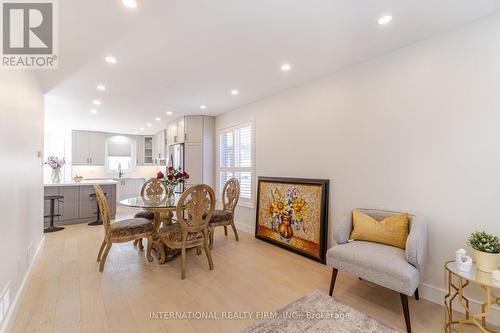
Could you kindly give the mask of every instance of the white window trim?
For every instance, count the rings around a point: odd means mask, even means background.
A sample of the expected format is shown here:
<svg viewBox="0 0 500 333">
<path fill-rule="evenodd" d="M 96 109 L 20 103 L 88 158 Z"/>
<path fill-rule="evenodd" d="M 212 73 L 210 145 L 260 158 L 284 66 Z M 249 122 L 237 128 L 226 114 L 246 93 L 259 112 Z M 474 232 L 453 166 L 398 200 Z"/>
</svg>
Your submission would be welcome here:
<svg viewBox="0 0 500 333">
<path fill-rule="evenodd" d="M 250 125 L 251 129 L 251 166 L 250 170 L 251 174 L 251 196 L 250 200 L 241 200 L 241 197 L 238 202 L 238 206 L 249 208 L 255 208 L 256 193 L 255 168 L 255 127 L 254 122 L 255 121 L 251 120 L 233 124 L 229 126 L 217 129 L 216 144 L 216 181 L 217 195 L 220 195 L 223 189 L 224 188 L 220 188 L 220 147 L 220 134 L 237 128 L 244 127 Z"/>
</svg>

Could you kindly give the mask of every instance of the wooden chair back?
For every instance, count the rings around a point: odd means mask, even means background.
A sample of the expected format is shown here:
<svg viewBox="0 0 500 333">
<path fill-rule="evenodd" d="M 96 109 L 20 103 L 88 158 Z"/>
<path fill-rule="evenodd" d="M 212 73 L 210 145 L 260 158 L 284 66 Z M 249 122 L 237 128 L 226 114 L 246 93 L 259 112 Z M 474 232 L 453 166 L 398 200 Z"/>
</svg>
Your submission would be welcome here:
<svg viewBox="0 0 500 333">
<path fill-rule="evenodd" d="M 215 207 L 215 194 L 213 189 L 209 186 L 204 184 L 196 185 L 186 190 L 179 199 L 176 209 L 178 220 L 178 222 L 184 233 L 192 233 L 199 232 L 207 228 Z"/>
<path fill-rule="evenodd" d="M 97 200 L 103 223 L 105 230 L 106 235 L 108 235 L 110 230 L 110 212 L 108 203 L 105 195 L 102 189 L 99 185 L 94 185 L 93 184 L 96 195 L 96 200 Z"/>
<path fill-rule="evenodd" d="M 158 179 L 153 178 L 149 180 L 142 186 L 140 194 L 142 197 L 147 196 L 151 197 L 152 196 L 161 196 L 166 195 L 167 191 L 167 190 L 166 186 L 164 182 Z"/>
<path fill-rule="evenodd" d="M 240 192 L 240 185 L 239 181 L 235 178 L 230 178 L 225 184 L 222 195 L 223 210 L 229 212 L 234 215 L 234 211 L 237 204 L 239 200 Z"/>
</svg>

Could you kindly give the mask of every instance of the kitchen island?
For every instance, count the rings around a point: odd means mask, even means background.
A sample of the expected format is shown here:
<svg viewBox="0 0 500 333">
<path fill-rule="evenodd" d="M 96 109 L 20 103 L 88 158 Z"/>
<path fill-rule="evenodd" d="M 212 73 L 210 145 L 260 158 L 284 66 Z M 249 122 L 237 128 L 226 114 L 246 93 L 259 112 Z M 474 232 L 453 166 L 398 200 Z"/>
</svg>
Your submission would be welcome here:
<svg viewBox="0 0 500 333">
<path fill-rule="evenodd" d="M 55 218 L 55 225 L 63 225 L 81 223 L 87 223 L 95 221 L 97 216 L 97 202 L 91 195 L 95 193 L 93 186 L 95 184 L 100 185 L 107 196 L 111 219 L 115 218 L 116 212 L 116 190 L 118 182 L 110 179 L 102 179 L 98 180 L 84 180 L 78 183 L 73 181 L 69 182 L 63 182 L 55 184 L 50 183 L 44 184 L 44 196 L 50 196 L 59 195 L 65 198 L 55 202 L 55 213 L 61 215 Z M 49 215 L 50 203 L 46 199 L 44 202 L 44 215 Z M 49 222 L 49 218 L 43 220 L 46 227 Z"/>
</svg>

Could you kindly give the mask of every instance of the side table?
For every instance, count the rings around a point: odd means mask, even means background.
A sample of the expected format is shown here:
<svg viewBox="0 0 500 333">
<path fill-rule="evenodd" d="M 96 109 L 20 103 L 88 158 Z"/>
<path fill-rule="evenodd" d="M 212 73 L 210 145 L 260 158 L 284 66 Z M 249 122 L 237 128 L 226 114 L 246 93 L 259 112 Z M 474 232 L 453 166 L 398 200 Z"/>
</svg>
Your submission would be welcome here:
<svg viewBox="0 0 500 333">
<path fill-rule="evenodd" d="M 500 290 L 500 282 L 493 279 L 492 274 L 478 270 L 474 263 L 470 272 L 459 271 L 454 261 L 448 261 L 445 265 L 445 279 L 447 280 L 448 292 L 444 300 L 446 310 L 445 321 L 445 332 L 452 333 L 452 325 L 458 325 L 459 332 L 463 332 L 463 325 L 472 325 L 476 326 L 483 332 L 495 332 L 487 327 L 486 322 L 486 318 L 491 315 L 492 309 L 492 305 L 500 305 L 500 298 L 493 293 L 494 290 Z M 463 290 L 471 284 L 475 284 L 481 287 L 484 292 L 484 301 L 481 306 L 481 313 L 474 314 L 469 306 L 469 299 L 464 296 Z M 465 313 L 466 319 L 462 320 L 454 320 L 452 303 L 455 298 L 458 298 L 458 302 L 463 308 Z"/>
</svg>

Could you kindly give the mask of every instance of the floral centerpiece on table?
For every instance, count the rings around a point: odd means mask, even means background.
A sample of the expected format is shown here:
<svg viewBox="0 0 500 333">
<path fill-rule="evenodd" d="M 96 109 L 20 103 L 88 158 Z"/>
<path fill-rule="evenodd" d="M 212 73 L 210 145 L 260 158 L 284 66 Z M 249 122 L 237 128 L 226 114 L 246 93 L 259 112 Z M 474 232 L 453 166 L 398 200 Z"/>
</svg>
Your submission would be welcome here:
<svg viewBox="0 0 500 333">
<path fill-rule="evenodd" d="M 50 156 L 43 164 L 47 165 L 52 168 L 52 173 L 51 177 L 53 183 L 59 183 L 61 180 L 61 173 L 60 169 L 66 164 L 65 158 L 60 159 L 60 158 L 54 156 Z"/>
<path fill-rule="evenodd" d="M 290 189 L 283 193 L 280 189 L 276 188 L 271 194 L 272 199 L 267 208 L 266 209 L 266 216 L 272 219 L 272 229 L 278 232 L 283 241 L 289 242 L 293 236 L 293 231 L 292 226 L 297 230 L 305 230 L 306 214 L 309 209 L 309 205 L 300 193 L 297 188 Z"/>
<path fill-rule="evenodd" d="M 183 172 L 180 168 L 178 169 L 172 167 L 168 167 L 166 171 L 167 171 L 166 177 L 162 171 L 161 173 L 161 171 L 157 173 L 157 179 L 163 180 L 163 181 L 167 187 L 168 191 L 168 197 L 173 197 L 175 188 L 178 184 L 182 183 L 186 180 L 189 179 L 189 175 L 185 172 Z"/>
</svg>

